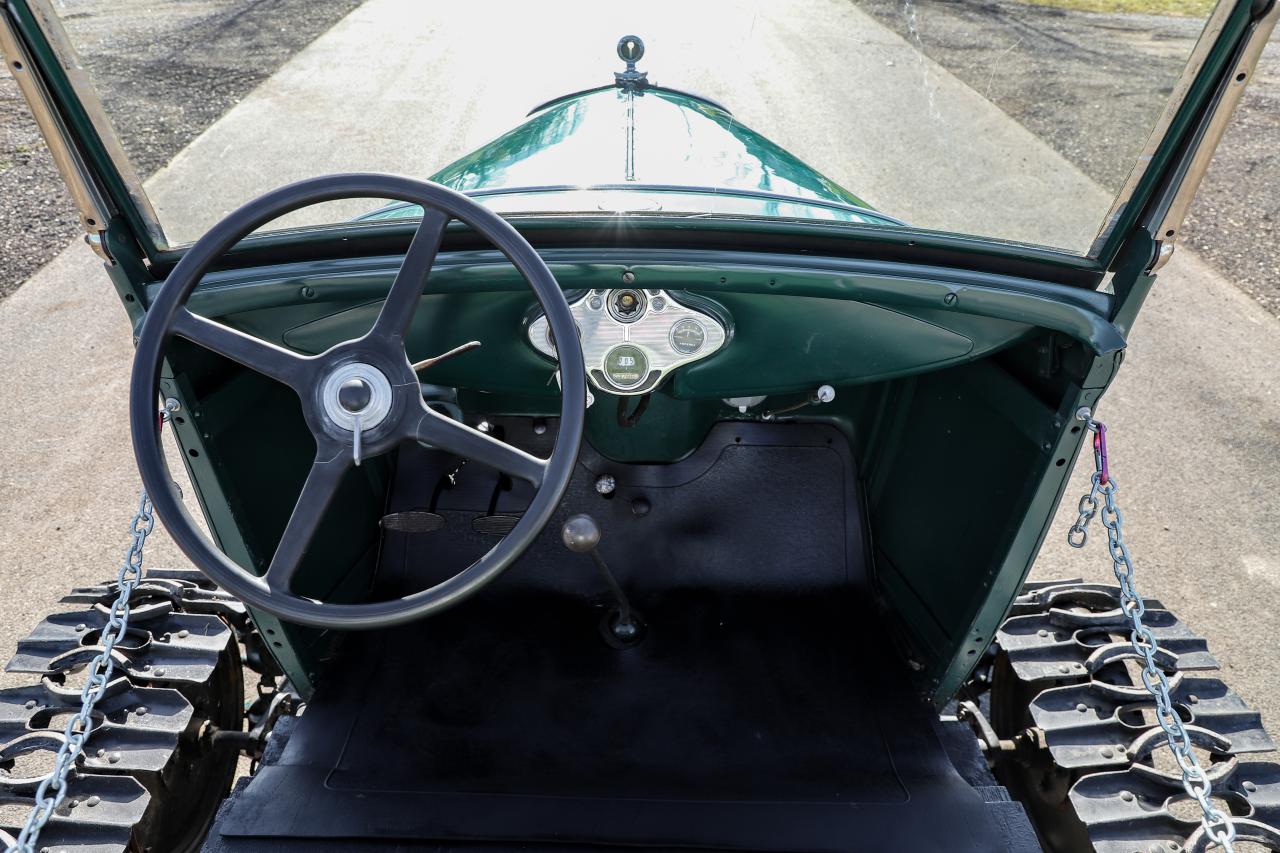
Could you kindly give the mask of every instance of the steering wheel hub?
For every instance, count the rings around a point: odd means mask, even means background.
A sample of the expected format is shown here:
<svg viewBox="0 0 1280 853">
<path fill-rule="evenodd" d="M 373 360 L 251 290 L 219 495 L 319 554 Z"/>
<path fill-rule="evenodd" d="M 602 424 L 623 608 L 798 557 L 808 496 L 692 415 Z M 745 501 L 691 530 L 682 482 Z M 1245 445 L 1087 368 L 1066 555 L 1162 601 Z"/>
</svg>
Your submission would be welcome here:
<svg viewBox="0 0 1280 853">
<path fill-rule="evenodd" d="M 372 431 L 384 422 L 391 411 L 393 402 L 392 385 L 385 375 L 374 366 L 361 362 L 349 362 L 338 367 L 325 378 L 320 392 L 322 405 L 327 418 L 340 429 L 347 432 L 355 432 L 357 417 L 362 431 Z"/>
</svg>

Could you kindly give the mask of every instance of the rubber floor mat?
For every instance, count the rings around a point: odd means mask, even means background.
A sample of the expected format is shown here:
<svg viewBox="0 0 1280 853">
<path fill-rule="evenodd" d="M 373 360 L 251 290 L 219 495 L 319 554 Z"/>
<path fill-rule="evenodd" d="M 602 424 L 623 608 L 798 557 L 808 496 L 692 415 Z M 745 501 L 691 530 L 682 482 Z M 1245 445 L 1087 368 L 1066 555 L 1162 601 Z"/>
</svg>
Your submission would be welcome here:
<svg viewBox="0 0 1280 853">
<path fill-rule="evenodd" d="M 263 768 L 223 824 L 224 836 L 306 836 L 637 845 L 759 850 L 1003 850 L 1007 804 L 987 803 L 955 773 L 934 732 L 929 709 L 912 691 L 866 606 L 853 591 L 801 596 L 729 596 L 683 591 L 651 595 L 636 602 L 649 628 L 643 644 L 623 651 L 608 647 L 598 633 L 601 611 L 574 597 L 545 593 L 502 599 L 485 596 L 439 617 L 391 632 L 352 637 L 328 695 L 322 692 L 303 715 L 279 765 Z"/>
</svg>

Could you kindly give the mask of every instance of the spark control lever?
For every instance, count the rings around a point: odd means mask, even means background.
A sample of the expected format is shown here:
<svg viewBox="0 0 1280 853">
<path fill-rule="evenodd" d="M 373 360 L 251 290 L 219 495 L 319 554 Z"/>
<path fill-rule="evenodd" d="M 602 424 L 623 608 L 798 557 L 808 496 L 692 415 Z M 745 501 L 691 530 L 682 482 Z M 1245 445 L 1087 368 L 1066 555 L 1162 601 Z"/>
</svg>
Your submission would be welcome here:
<svg viewBox="0 0 1280 853">
<path fill-rule="evenodd" d="M 587 514 L 577 514 L 567 519 L 562 528 L 562 539 L 566 548 L 572 552 L 589 554 L 603 577 L 617 606 L 607 615 L 604 627 L 615 642 L 624 646 L 631 645 L 641 640 L 642 624 L 633 611 L 627 597 L 598 550 L 601 534 L 600 526 L 593 517 Z"/>
</svg>

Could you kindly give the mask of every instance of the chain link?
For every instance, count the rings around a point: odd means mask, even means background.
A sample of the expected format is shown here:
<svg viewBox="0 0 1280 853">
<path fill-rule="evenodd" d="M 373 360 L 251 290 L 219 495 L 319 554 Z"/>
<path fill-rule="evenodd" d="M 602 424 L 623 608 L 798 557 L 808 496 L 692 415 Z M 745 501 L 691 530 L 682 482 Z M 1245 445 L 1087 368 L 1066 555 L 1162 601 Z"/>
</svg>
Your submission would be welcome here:
<svg viewBox="0 0 1280 853">
<path fill-rule="evenodd" d="M 1194 752 L 1191 738 L 1172 701 L 1168 678 L 1155 661 L 1158 644 L 1150 628 L 1144 624 L 1145 602 L 1136 590 L 1133 561 L 1123 535 L 1124 516 L 1115 499 L 1119 486 L 1108 470 L 1105 425 L 1093 419 L 1087 409 L 1077 414 L 1094 434 L 1095 471 L 1091 477 L 1092 490 L 1079 501 L 1079 516 L 1068 532 L 1068 544 L 1079 549 L 1087 541 L 1089 523 L 1101 508 L 1101 519 L 1108 536 L 1108 549 L 1113 562 L 1113 570 L 1120 588 L 1120 609 L 1131 625 L 1130 640 L 1133 649 L 1142 659 L 1141 681 L 1155 701 L 1156 717 L 1181 772 L 1184 790 L 1200 805 L 1205 835 L 1227 853 L 1234 853 L 1235 827 L 1230 815 L 1213 804 L 1211 783 Z"/>
<path fill-rule="evenodd" d="M 86 681 L 81 695 L 82 703 L 80 711 L 69 720 L 65 728 L 53 771 L 39 783 L 35 796 L 35 806 L 15 842 L 7 847 L 5 853 L 35 853 L 40 833 L 67 797 L 69 780 L 84 746 L 94 729 L 92 711 L 107 689 L 115 666 L 112 656 L 115 644 L 123 638 L 127 630 L 131 595 L 141 578 L 144 544 L 155 523 L 150 500 L 144 489 L 141 495 L 138 508 L 130 526 L 130 542 L 117 577 L 119 593 L 110 610 L 107 623 L 102 630 L 98 653 L 88 666 Z"/>
</svg>

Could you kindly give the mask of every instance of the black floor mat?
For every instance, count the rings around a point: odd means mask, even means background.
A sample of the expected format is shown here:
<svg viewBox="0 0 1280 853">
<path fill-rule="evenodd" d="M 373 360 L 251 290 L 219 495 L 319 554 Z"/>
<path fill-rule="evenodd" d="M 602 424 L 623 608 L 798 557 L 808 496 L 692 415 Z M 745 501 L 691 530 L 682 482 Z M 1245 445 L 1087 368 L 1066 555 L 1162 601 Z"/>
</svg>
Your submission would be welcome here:
<svg viewBox="0 0 1280 853">
<path fill-rule="evenodd" d="M 999 800 L 1002 789 L 971 786 L 958 775 L 938 740 L 935 715 L 910 684 L 899 652 L 890 646 L 870 603 L 855 465 L 839 432 L 821 425 L 722 423 L 696 453 L 672 465 L 618 464 L 585 449 L 556 519 L 505 576 L 471 601 L 438 616 L 396 630 L 347 637 L 343 657 L 327 666 L 320 691 L 297 723 L 280 760 L 264 768 L 220 817 L 216 853 L 300 850 L 484 851 L 585 849 L 815 851 L 945 851 L 955 853 L 1038 850 L 1020 805 Z M 519 511 L 525 498 L 488 471 L 427 450 L 402 452 L 389 512 L 423 509 L 438 513 L 446 526 L 426 535 L 387 532 L 378 566 L 383 595 L 430 585 L 469 564 L 497 540 L 473 527 L 481 515 Z M 591 512 L 604 530 L 601 551 L 649 626 L 644 643 L 622 651 L 605 644 L 599 631 L 606 591 L 589 558 L 563 550 L 558 525 L 573 512 Z M 529 424 L 501 423 L 506 439 L 545 454 Z M 596 479 L 607 473 L 616 484 L 609 501 L 596 492 Z"/>
<path fill-rule="evenodd" d="M 956 774 L 934 734 L 929 709 L 909 690 L 864 606 L 851 594 L 738 597 L 679 591 L 637 602 L 650 627 L 644 644 L 618 651 L 603 644 L 595 627 L 601 613 L 574 599 L 547 593 L 507 601 L 485 598 L 401 631 L 354 638 L 339 666 L 341 691 L 318 697 L 301 720 L 280 763 L 264 769 L 222 825 L 227 836 L 253 835 L 641 845 L 763 850 L 1010 850 L 1003 825 L 1013 804 L 987 803 Z"/>
<path fill-rule="evenodd" d="M 637 647 L 617 651 L 601 641 L 593 626 L 600 614 L 577 601 L 547 596 L 487 608 L 482 626 L 468 620 L 465 611 L 425 632 L 420 641 L 387 643 L 380 654 L 391 671 L 427 667 L 425 689 L 406 693 L 398 715 L 371 704 L 362 710 L 328 784 L 339 789 L 468 792 L 557 796 L 837 802 L 900 802 L 907 798 L 879 729 L 875 705 L 855 700 L 862 687 L 848 664 L 855 655 L 847 601 L 811 598 L 800 603 L 773 599 L 724 600 L 705 593 L 674 593 L 641 609 L 649 623 L 647 639 Z M 412 749 L 414 760 L 389 766 L 385 756 Z"/>
</svg>

